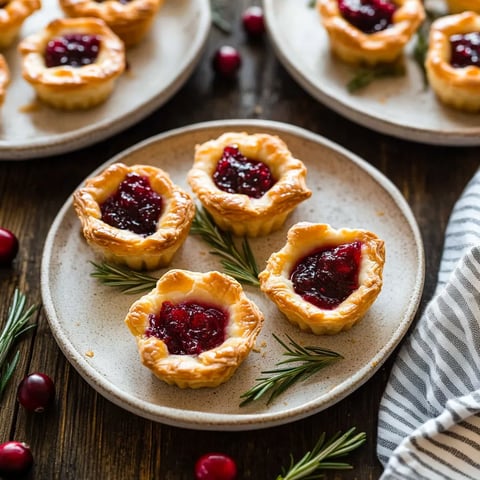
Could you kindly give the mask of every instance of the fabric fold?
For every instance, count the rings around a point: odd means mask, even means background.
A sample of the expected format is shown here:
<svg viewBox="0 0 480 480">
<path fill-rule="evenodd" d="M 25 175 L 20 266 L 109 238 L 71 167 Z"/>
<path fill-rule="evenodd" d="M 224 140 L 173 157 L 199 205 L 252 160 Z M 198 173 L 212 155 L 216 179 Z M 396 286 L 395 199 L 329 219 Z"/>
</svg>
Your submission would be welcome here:
<svg viewBox="0 0 480 480">
<path fill-rule="evenodd" d="M 453 210 L 446 230 L 444 247 L 436 291 L 411 333 L 402 346 L 396 359 L 380 405 L 378 420 L 377 454 L 385 468 L 381 480 L 427 480 L 446 479 L 451 480 L 480 479 L 480 170 L 468 184 Z"/>
</svg>

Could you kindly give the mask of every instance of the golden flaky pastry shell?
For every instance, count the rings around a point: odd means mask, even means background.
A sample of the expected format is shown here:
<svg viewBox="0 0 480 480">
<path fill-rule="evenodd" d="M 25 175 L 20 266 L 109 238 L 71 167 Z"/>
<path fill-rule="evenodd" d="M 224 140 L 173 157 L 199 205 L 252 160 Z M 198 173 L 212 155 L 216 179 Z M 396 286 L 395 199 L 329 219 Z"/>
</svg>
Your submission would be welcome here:
<svg viewBox="0 0 480 480">
<path fill-rule="evenodd" d="M 41 8 L 41 4 L 40 0 L 6 0 L 5 4 L 1 5 L 5 2 L 0 2 L 0 48 L 5 48 L 11 45 L 17 37 L 24 22 L 28 17 Z"/>
<path fill-rule="evenodd" d="M 124 42 L 126 47 L 130 47 L 139 43 L 151 29 L 154 20 L 164 1 L 165 0 L 133 0 L 125 2 L 121 2 L 118 0 L 106 0 L 101 2 L 94 0 L 59 0 L 60 7 L 68 17 L 92 17 L 101 18 Z"/>
<path fill-rule="evenodd" d="M 465 11 L 472 11 L 476 13 L 480 14 L 480 0 L 446 0 L 447 5 L 449 13 L 453 14 L 457 13 L 461 13 Z"/>
<path fill-rule="evenodd" d="M 340 12 L 337 0 L 317 0 L 317 8 L 320 13 L 323 24 L 328 34 L 331 49 L 339 58 L 348 63 L 373 65 L 381 63 L 387 63 L 395 61 L 403 52 L 404 48 L 425 18 L 425 11 L 421 0 L 395 0 L 394 4 L 398 7 L 394 13 L 392 20 L 393 24 L 384 30 L 368 34 L 363 32 L 344 19 Z"/>
<path fill-rule="evenodd" d="M 157 283 L 155 288 L 132 305 L 126 317 L 125 321 L 132 334 L 135 336 L 142 363 L 147 367 L 159 378 L 169 384 L 174 384 L 182 388 L 215 387 L 228 380 L 245 359 L 253 347 L 257 336 L 262 327 L 264 319 L 263 315 L 256 305 L 246 297 L 240 284 L 233 278 L 216 271 L 201 273 L 175 269 L 166 273 Z M 146 337 L 145 332 L 149 324 L 149 315 L 159 313 L 164 300 L 175 304 L 187 301 L 192 301 L 216 306 L 227 311 L 229 316 L 225 341 L 217 347 L 203 352 L 198 355 L 174 355 L 169 353 L 166 344 L 155 336 Z"/>
<path fill-rule="evenodd" d="M 305 182 L 307 170 L 301 161 L 293 157 L 287 146 L 279 137 L 267 134 L 253 134 L 229 132 L 195 147 L 194 165 L 188 173 L 188 182 L 203 206 L 212 216 L 215 222 L 221 229 L 230 231 L 239 236 L 247 235 L 251 237 L 264 236 L 281 227 L 289 214 L 297 205 L 312 195 Z M 277 183 L 260 198 L 256 199 L 243 194 L 233 194 L 222 191 L 215 184 L 212 177 L 218 162 L 222 156 L 224 148 L 231 145 L 236 145 L 241 153 L 249 159 L 260 161 L 269 167 Z"/>
<path fill-rule="evenodd" d="M 76 190 L 73 195 L 73 204 L 78 217 L 81 223 L 84 237 L 90 246 L 106 260 L 119 264 L 123 264 L 135 270 L 152 270 L 168 265 L 177 251 L 182 245 L 188 235 L 195 212 L 195 205 L 190 195 L 178 186 L 174 184 L 166 172 L 156 167 L 145 165 L 137 165 L 129 166 L 119 163 L 114 163 L 97 176 L 87 180 L 84 186 Z M 127 230 L 118 229 L 102 221 L 101 216 L 100 204 L 117 191 L 120 184 L 131 171 L 149 178 L 152 189 L 162 197 L 162 208 L 155 233 L 146 237 Z"/>
<path fill-rule="evenodd" d="M 8 65 L 3 55 L 0 53 L 0 107 L 4 102 L 7 88 L 10 82 L 10 73 Z"/>
<path fill-rule="evenodd" d="M 456 109 L 468 112 L 480 112 L 480 67 L 474 65 L 461 68 L 454 68 L 450 63 L 451 54 L 450 37 L 455 34 L 463 34 L 480 31 L 480 16 L 473 12 L 465 12 L 458 14 L 441 17 L 432 23 L 429 36 L 429 44 L 425 64 L 429 83 L 441 102 Z"/>
<path fill-rule="evenodd" d="M 383 282 L 382 278 L 385 259 L 384 241 L 371 232 L 365 230 L 341 228 L 337 230 L 326 224 L 317 224 L 306 222 L 300 222 L 291 227 L 287 235 L 287 242 L 281 250 L 272 254 L 268 260 L 265 270 L 260 273 L 259 277 L 262 291 L 274 302 L 291 323 L 298 325 L 303 330 L 311 331 L 316 334 L 334 334 L 351 328 L 367 311 L 380 293 Z M 358 280 L 359 287 L 333 310 L 322 309 L 306 301 L 294 291 L 290 277 L 293 269 L 299 261 L 318 249 L 324 247 L 331 247 L 356 241 L 361 241 L 361 256 Z"/>
<path fill-rule="evenodd" d="M 39 98 L 53 107 L 70 110 L 90 108 L 101 103 L 107 99 L 113 90 L 116 79 L 124 72 L 126 64 L 124 44 L 102 20 L 93 18 L 77 18 L 75 19 L 57 19 L 48 24 L 43 30 L 22 40 L 18 47 L 22 57 L 22 74 L 25 80 L 33 86 Z M 90 64 L 79 67 L 61 66 L 47 68 L 45 64 L 44 52 L 48 42 L 54 38 L 73 33 L 96 35 L 100 37 L 100 49 L 96 61 Z"/>
</svg>

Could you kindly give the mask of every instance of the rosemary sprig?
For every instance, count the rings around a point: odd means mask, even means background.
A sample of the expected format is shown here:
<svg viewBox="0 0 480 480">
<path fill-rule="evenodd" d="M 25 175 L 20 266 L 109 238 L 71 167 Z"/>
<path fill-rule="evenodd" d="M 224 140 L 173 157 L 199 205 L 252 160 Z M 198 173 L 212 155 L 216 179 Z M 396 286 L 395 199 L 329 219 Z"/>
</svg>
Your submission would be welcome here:
<svg viewBox="0 0 480 480">
<path fill-rule="evenodd" d="M 141 293 L 149 291 L 155 287 L 158 278 L 126 268 L 117 266 L 104 262 L 99 264 L 91 262 L 94 267 L 94 270 L 91 274 L 92 277 L 96 278 L 102 283 L 108 286 L 119 288 L 121 292 L 131 294 Z"/>
<path fill-rule="evenodd" d="M 246 236 L 242 241 L 241 250 L 238 250 L 230 233 L 219 229 L 208 212 L 198 207 L 191 228 L 191 233 L 200 235 L 206 243 L 210 245 L 214 250 L 209 253 L 213 254 L 222 258 L 221 262 L 225 273 L 230 275 L 238 280 L 239 282 L 255 286 L 259 286 L 258 274 L 258 270 L 254 256 Z"/>
<path fill-rule="evenodd" d="M 367 67 L 363 67 L 357 70 L 352 78 L 347 82 L 347 89 L 351 94 L 367 86 L 377 79 L 388 77 L 398 77 L 405 74 L 405 67 L 402 62 L 395 62 L 391 64 L 382 64 L 377 66 Z"/>
<path fill-rule="evenodd" d="M 340 431 L 332 437 L 328 442 L 325 442 L 325 432 L 322 433 L 317 443 L 311 452 L 307 452 L 295 465 L 292 455 L 288 471 L 283 471 L 281 475 L 277 476 L 276 480 L 293 480 L 308 479 L 312 480 L 322 478 L 322 475 L 318 471 L 324 469 L 344 470 L 353 468 L 350 464 L 342 462 L 326 462 L 326 460 L 342 457 L 361 446 L 366 440 L 366 434 L 362 432 L 354 435 L 355 428 L 352 428 L 342 435 Z"/>
<path fill-rule="evenodd" d="M 213 25 L 221 31 L 226 34 L 230 34 L 232 30 L 232 26 L 223 16 L 221 12 L 221 8 L 217 0 L 211 0 L 211 9 L 212 21 Z"/>
<path fill-rule="evenodd" d="M 271 335 L 285 348 L 286 352 L 283 354 L 286 358 L 275 365 L 279 368 L 260 372 L 264 375 L 256 380 L 257 384 L 253 387 L 241 395 L 242 401 L 239 406 L 244 406 L 253 401 L 257 400 L 267 394 L 269 394 L 267 405 L 299 380 L 304 381 L 322 369 L 338 360 L 343 359 L 343 356 L 333 351 L 319 347 L 313 346 L 302 347 L 287 335 L 291 347 L 281 340 L 274 334 Z M 284 367 L 280 366 L 288 365 Z"/>
<path fill-rule="evenodd" d="M 14 372 L 19 360 L 19 352 L 18 350 L 10 362 L 6 362 L 9 353 L 15 341 L 25 332 L 35 327 L 35 324 L 26 325 L 29 320 L 38 307 L 34 305 L 25 310 L 26 299 L 25 295 L 17 289 L 15 289 L 12 301 L 9 308 L 6 322 L 0 336 L 0 398 L 1 398 L 7 384 Z"/>
</svg>

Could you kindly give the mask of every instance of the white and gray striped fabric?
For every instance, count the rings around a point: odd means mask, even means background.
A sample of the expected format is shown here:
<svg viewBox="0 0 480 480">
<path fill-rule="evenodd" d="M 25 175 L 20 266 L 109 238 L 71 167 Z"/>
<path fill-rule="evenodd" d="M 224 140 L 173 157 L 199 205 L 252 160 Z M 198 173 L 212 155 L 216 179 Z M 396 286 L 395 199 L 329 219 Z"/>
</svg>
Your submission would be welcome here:
<svg viewBox="0 0 480 480">
<path fill-rule="evenodd" d="M 385 468 L 380 480 L 480 480 L 480 171 L 478 171 L 457 202 L 448 223 L 436 291 L 417 324 L 399 351 L 380 405 L 378 421 L 377 455 Z"/>
</svg>

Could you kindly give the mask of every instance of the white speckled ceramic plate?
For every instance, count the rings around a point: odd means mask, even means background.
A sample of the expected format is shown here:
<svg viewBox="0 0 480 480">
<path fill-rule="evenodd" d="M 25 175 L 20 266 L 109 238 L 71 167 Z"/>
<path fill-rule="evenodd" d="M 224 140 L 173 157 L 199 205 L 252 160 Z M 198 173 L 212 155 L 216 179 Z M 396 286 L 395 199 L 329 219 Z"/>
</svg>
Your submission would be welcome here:
<svg viewBox="0 0 480 480">
<path fill-rule="evenodd" d="M 53 109 L 36 102 L 33 88 L 21 77 L 21 63 L 17 49 L 18 41 L 3 53 L 10 67 L 12 79 L 4 105 L 0 110 L 0 159 L 17 160 L 42 157 L 66 152 L 90 145 L 124 129 L 145 117 L 159 107 L 175 94 L 188 78 L 200 58 L 210 30 L 210 0 L 166 0 L 159 12 L 150 34 L 139 45 L 127 50 L 128 71 L 118 81 L 111 97 L 102 105 L 87 111 L 64 112 Z M 19 39 L 42 29 L 51 20 L 63 16 L 56 0 L 43 0 L 43 7 L 26 20 L 19 35 Z"/>
<path fill-rule="evenodd" d="M 282 230 L 264 238 L 250 240 L 258 265 L 262 268 L 271 252 L 278 250 L 285 243 L 287 228 L 299 221 L 326 222 L 335 227 L 359 227 L 371 230 L 385 240 L 387 255 L 382 292 L 365 317 L 351 331 L 328 337 L 303 333 L 287 322 L 274 305 L 256 287 L 245 287 L 246 292 L 264 312 L 266 321 L 257 342 L 258 351 L 253 351 L 229 381 L 218 389 L 182 390 L 159 381 L 140 362 L 135 341 L 124 324 L 124 318 L 130 306 L 139 295 L 126 295 L 101 284 L 91 277 L 93 255 L 82 235 L 70 198 L 58 214 L 47 237 L 42 264 L 42 292 L 45 309 L 53 334 L 67 358 L 91 386 L 111 401 L 132 412 L 153 420 L 186 428 L 237 430 L 261 428 L 290 422 L 326 409 L 358 388 L 376 372 L 405 334 L 416 312 L 422 294 L 424 275 L 423 246 L 416 222 L 405 200 L 393 184 L 369 164 L 330 141 L 294 126 L 268 121 L 233 120 L 199 124 L 165 133 L 143 142 L 120 154 L 91 174 L 95 175 L 110 163 L 120 161 L 129 164 L 147 163 L 158 166 L 169 172 L 174 181 L 188 190 L 186 175 L 192 163 L 194 146 L 227 131 L 267 132 L 278 135 L 286 141 L 293 153 L 305 163 L 308 169 L 308 184 L 313 192 L 312 197 L 297 208 Z M 307 381 L 294 386 L 268 407 L 262 399 L 246 407 L 239 408 L 240 395 L 252 386 L 262 370 L 273 368 L 282 356 L 282 349 L 272 337 L 272 332 L 284 339 L 285 333 L 304 345 L 319 345 L 340 352 L 345 359 L 322 371 Z M 175 257 L 171 267 L 201 271 L 220 270 L 219 259 L 209 253 L 209 247 L 198 237 L 190 235 Z M 165 269 L 154 273 L 159 277 Z"/>
<path fill-rule="evenodd" d="M 310 6 L 311 0 L 264 0 L 264 7 L 268 31 L 279 59 L 285 67 L 301 86 L 315 98 L 330 108 L 353 121 L 377 131 L 404 139 L 433 144 L 457 146 L 480 145 L 480 116 L 458 112 L 443 106 L 435 97 L 431 89 L 425 87 L 421 70 L 413 58 L 412 53 L 414 40 L 407 46 L 405 58 L 406 75 L 395 78 L 390 77 L 376 80 L 367 87 L 356 93 L 348 93 L 346 85 L 353 76 L 354 69 L 332 56 L 326 31 L 322 25 L 318 11 Z"/>
</svg>

